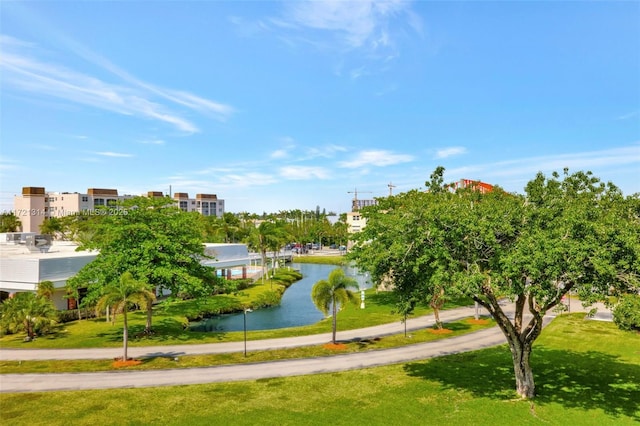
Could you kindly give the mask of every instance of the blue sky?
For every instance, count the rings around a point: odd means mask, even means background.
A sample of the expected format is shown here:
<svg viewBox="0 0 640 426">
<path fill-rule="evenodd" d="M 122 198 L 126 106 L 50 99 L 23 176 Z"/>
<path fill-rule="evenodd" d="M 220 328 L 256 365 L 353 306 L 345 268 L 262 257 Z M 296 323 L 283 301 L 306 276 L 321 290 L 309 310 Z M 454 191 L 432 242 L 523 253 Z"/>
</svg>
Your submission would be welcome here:
<svg viewBox="0 0 640 426">
<path fill-rule="evenodd" d="M 121 194 L 142 194 L 148 191 L 214 193 L 225 200 L 227 212 L 276 212 L 280 210 L 321 208 L 339 213 L 349 211 L 354 189 L 361 199 L 387 195 L 392 182 L 394 193 L 421 187 L 438 164 L 446 168 L 445 180 L 478 179 L 520 193 L 537 172 L 590 170 L 605 181 L 612 181 L 628 195 L 640 191 L 640 2 L 527 2 L 521 1 L 417 2 L 133 1 L 0 2 L 0 209 L 9 210 L 23 186 L 43 186 L 52 191 L 85 192 L 87 188 L 117 188 Z"/>
</svg>

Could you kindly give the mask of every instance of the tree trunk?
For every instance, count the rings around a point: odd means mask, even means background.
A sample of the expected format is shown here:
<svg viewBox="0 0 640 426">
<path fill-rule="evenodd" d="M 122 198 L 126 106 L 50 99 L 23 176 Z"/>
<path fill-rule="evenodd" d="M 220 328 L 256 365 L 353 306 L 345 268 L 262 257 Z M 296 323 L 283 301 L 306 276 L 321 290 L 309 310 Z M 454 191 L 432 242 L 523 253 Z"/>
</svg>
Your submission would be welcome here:
<svg viewBox="0 0 640 426">
<path fill-rule="evenodd" d="M 29 341 L 33 340 L 34 334 L 33 327 L 31 322 L 29 318 L 24 321 L 24 325 L 27 336 L 28 341 Z"/>
<path fill-rule="evenodd" d="M 123 361 L 127 361 L 128 357 L 127 351 L 128 349 L 128 330 L 127 311 L 126 306 L 123 310 Z"/>
<path fill-rule="evenodd" d="M 150 299 L 147 303 L 147 312 L 146 319 L 145 334 L 150 335 L 151 335 L 153 331 L 152 328 L 152 311 L 153 303 Z"/>
<path fill-rule="evenodd" d="M 542 323 L 543 317 L 536 308 L 532 299 L 521 295 L 516 300 L 516 310 L 513 322 L 505 313 L 489 287 L 484 287 L 483 292 L 487 300 L 475 297 L 474 299 L 489 311 L 504 334 L 509 345 L 512 357 L 516 382 L 516 392 L 522 399 L 530 399 L 535 397 L 535 388 L 534 379 L 530 363 L 530 358 L 533 344 L 542 331 Z M 523 322 L 523 313 L 527 300 L 529 304 L 529 311 L 533 316 L 525 326 Z M 542 312 L 547 310 L 543 307 Z"/>
<path fill-rule="evenodd" d="M 535 397 L 535 385 L 532 370 L 530 365 L 531 345 L 523 344 L 518 341 L 514 342 L 510 340 L 509 345 L 511 350 L 514 367 L 514 370 L 516 382 L 516 391 L 519 396 L 524 399 L 530 399 Z"/>
<path fill-rule="evenodd" d="M 435 324 L 438 330 L 440 330 L 443 328 L 442 323 L 440 320 L 439 313 L 439 309 L 435 306 L 432 305 L 433 311 L 434 309 Z"/>
<path fill-rule="evenodd" d="M 337 319 L 337 302 L 334 297 L 334 299 L 332 305 L 332 334 L 332 343 L 336 345 L 336 339 Z"/>
<path fill-rule="evenodd" d="M 444 304 L 444 290 L 442 287 L 441 289 L 434 291 L 430 304 L 434 312 L 435 321 L 437 329 L 441 330 L 443 327 L 442 323 L 440 320 L 439 312 Z"/>
</svg>

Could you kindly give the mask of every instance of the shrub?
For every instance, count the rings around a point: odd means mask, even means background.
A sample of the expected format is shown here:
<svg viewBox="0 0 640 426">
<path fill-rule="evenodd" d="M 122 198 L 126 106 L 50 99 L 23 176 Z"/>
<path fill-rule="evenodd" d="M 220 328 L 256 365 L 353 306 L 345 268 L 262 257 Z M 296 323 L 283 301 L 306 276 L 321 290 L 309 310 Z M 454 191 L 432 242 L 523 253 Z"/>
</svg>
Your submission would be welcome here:
<svg viewBox="0 0 640 426">
<path fill-rule="evenodd" d="M 640 330 L 640 295 L 636 294 L 629 294 L 622 297 L 618 304 L 615 307 L 613 311 L 613 319 L 618 328 L 624 330 Z"/>
</svg>

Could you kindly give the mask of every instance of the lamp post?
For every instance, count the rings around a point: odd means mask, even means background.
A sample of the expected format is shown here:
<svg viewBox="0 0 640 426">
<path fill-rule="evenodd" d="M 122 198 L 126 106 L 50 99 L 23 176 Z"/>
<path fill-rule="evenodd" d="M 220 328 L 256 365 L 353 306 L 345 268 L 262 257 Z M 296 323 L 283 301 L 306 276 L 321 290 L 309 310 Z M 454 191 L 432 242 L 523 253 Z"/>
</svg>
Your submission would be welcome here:
<svg viewBox="0 0 640 426">
<path fill-rule="evenodd" d="M 244 357 L 248 356 L 247 355 L 247 313 L 253 311 L 249 308 L 245 308 L 244 310 L 243 308 L 243 314 L 244 334 Z"/>
</svg>

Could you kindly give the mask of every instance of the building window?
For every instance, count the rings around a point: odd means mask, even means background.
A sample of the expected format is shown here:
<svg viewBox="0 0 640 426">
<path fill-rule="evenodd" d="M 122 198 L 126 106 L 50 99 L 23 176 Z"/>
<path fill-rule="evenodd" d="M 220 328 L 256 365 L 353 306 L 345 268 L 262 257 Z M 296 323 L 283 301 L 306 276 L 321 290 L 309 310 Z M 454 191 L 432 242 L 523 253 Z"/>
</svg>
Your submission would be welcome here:
<svg viewBox="0 0 640 426">
<path fill-rule="evenodd" d="M 104 206 L 105 204 L 105 203 L 104 199 L 100 198 L 96 198 L 95 200 L 94 198 L 94 206 Z"/>
<path fill-rule="evenodd" d="M 82 202 L 88 202 L 88 197 L 86 196 L 82 196 Z"/>
</svg>

